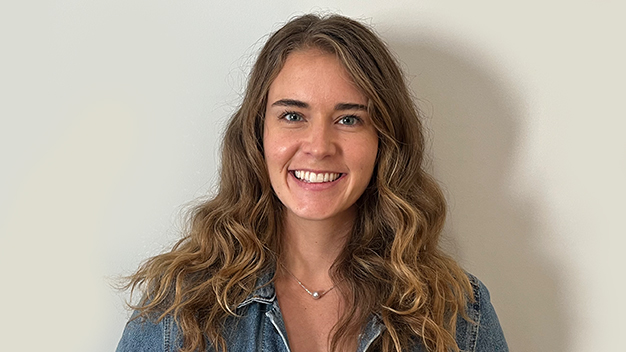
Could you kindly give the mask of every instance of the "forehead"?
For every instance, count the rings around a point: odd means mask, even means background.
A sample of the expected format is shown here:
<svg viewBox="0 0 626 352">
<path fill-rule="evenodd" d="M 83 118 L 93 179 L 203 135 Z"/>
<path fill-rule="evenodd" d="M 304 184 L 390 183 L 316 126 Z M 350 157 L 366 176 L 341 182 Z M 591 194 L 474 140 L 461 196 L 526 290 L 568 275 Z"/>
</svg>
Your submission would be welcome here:
<svg viewBox="0 0 626 352">
<path fill-rule="evenodd" d="M 366 105 L 367 99 L 353 81 L 343 64 L 335 55 L 318 49 L 306 49 L 293 52 L 288 55 L 282 68 L 270 86 L 267 102 L 271 105 L 271 101 L 286 98 L 303 100 L 301 101 L 321 102 L 329 100 L 355 103 Z"/>
</svg>

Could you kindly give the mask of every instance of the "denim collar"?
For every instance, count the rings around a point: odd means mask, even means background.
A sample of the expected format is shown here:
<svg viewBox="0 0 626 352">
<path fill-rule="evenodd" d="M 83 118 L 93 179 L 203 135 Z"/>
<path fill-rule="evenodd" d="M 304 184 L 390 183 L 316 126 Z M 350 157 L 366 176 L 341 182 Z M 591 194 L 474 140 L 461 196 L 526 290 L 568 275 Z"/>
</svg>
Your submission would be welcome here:
<svg viewBox="0 0 626 352">
<path fill-rule="evenodd" d="M 276 294 L 273 282 L 272 282 L 274 275 L 274 270 L 268 270 L 260 276 L 257 280 L 256 288 L 242 303 L 237 306 L 237 308 L 241 308 L 254 302 L 265 304 L 273 304 L 276 299 Z"/>
<path fill-rule="evenodd" d="M 271 305 L 279 316 L 281 316 L 276 298 L 276 294 L 273 281 L 274 274 L 274 270 L 268 270 L 258 278 L 256 288 L 242 303 L 237 306 L 238 309 L 246 306 L 254 302 L 269 305 Z M 372 313 L 359 338 L 357 351 L 366 351 L 373 342 L 382 332 L 385 328 L 381 318 L 377 313 Z M 279 325 L 282 327 L 282 323 Z"/>
</svg>

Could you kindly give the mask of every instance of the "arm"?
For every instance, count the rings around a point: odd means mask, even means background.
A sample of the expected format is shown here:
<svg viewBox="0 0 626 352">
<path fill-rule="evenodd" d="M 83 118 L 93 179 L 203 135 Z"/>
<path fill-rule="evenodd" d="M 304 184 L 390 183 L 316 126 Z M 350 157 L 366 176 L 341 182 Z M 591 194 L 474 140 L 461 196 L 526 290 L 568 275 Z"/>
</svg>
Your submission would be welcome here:
<svg viewBox="0 0 626 352">
<path fill-rule="evenodd" d="M 171 316 L 166 316 L 160 321 L 144 317 L 138 317 L 138 313 L 135 312 L 126 326 L 120 341 L 115 352 L 172 352 L 180 348 L 180 339 L 178 336 L 178 328 Z"/>
<path fill-rule="evenodd" d="M 470 309 L 474 309 L 474 314 L 470 315 L 476 324 L 472 335 L 473 345 L 471 351 L 480 352 L 508 352 L 509 350 L 504 335 L 494 308 L 490 301 L 490 295 L 488 290 L 485 285 L 476 278 L 470 275 L 470 279 L 474 292 L 475 302 L 470 303 Z"/>
</svg>

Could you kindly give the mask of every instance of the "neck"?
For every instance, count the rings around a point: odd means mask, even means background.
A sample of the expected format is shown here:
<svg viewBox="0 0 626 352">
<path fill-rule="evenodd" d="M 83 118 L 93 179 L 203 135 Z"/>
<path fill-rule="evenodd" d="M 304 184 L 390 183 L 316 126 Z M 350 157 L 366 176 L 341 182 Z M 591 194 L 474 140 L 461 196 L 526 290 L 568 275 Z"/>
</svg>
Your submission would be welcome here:
<svg viewBox="0 0 626 352">
<path fill-rule="evenodd" d="M 284 225 L 281 261 L 291 272 L 303 280 L 330 283 L 329 270 L 345 246 L 351 231 L 354 220 L 354 216 L 322 220 L 306 220 L 287 214 Z"/>
</svg>

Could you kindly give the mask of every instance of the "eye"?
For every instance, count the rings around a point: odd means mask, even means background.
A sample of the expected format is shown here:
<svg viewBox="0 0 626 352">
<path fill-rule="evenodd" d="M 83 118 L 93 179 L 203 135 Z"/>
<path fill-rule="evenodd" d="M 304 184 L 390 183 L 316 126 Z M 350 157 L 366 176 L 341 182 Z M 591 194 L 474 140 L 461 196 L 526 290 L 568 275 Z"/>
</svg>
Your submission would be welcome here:
<svg viewBox="0 0 626 352">
<path fill-rule="evenodd" d="M 362 121 L 358 116 L 352 115 L 348 115 L 340 118 L 338 122 L 341 124 L 349 126 L 357 125 L 358 124 Z"/>
<path fill-rule="evenodd" d="M 281 114 L 281 118 L 289 122 L 298 122 L 303 120 L 303 118 L 299 113 L 291 111 L 288 111 Z"/>
</svg>

